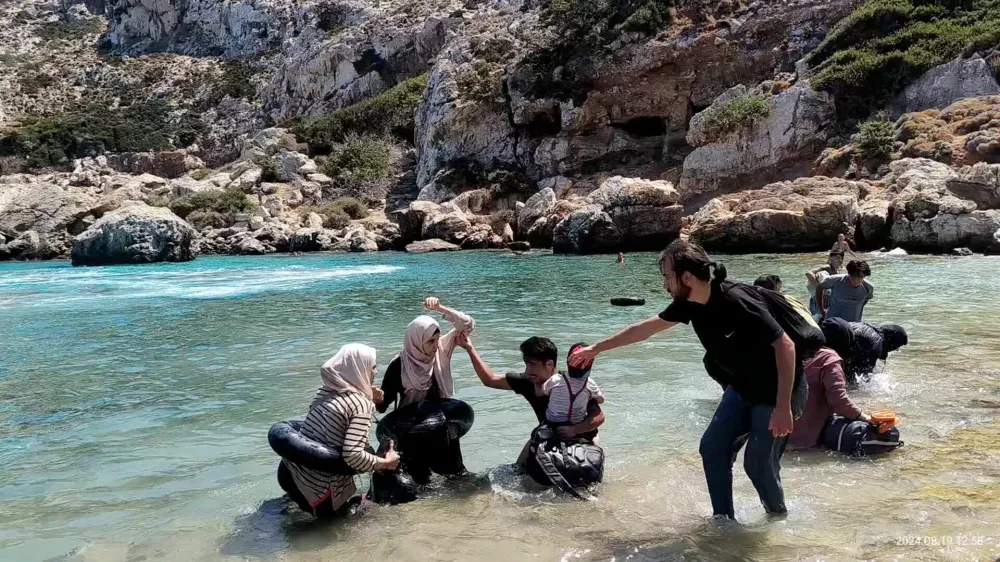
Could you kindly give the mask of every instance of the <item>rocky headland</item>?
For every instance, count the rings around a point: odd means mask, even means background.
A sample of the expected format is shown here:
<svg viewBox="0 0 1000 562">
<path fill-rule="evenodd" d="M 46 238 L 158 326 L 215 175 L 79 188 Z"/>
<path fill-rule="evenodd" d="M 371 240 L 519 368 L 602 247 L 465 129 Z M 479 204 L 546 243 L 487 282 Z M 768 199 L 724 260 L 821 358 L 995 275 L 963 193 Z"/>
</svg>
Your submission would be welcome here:
<svg viewBox="0 0 1000 562">
<path fill-rule="evenodd" d="M 70 258 L 81 265 L 190 260 L 199 255 L 287 252 L 552 248 L 554 252 L 587 253 L 658 250 L 679 236 L 689 236 L 715 253 L 819 251 L 841 232 L 860 250 L 896 247 L 920 253 L 1000 252 L 1000 34 L 1000 0 L 967 3 L 854 0 L 641 0 L 636 2 L 541 0 L 438 1 L 272 0 L 16 0 L 0 9 L 0 259 Z"/>
</svg>

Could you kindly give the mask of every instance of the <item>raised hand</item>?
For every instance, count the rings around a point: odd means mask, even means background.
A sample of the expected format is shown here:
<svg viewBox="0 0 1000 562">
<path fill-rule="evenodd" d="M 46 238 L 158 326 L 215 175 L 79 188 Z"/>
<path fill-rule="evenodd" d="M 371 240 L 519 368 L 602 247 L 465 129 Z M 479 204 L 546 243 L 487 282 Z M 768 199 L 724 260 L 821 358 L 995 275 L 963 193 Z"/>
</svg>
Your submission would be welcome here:
<svg viewBox="0 0 1000 562">
<path fill-rule="evenodd" d="M 458 332 L 455 338 L 455 344 L 463 349 L 468 350 L 471 346 L 471 342 L 465 332 Z"/>
<path fill-rule="evenodd" d="M 594 345 L 586 346 L 585 347 L 577 348 L 569 358 L 569 365 L 575 368 L 585 368 L 590 364 L 591 364 L 598 354 Z"/>
<path fill-rule="evenodd" d="M 440 308 L 441 304 L 440 298 L 432 297 L 427 297 L 424 302 L 424 307 L 428 310 L 432 311 L 436 311 Z"/>
</svg>

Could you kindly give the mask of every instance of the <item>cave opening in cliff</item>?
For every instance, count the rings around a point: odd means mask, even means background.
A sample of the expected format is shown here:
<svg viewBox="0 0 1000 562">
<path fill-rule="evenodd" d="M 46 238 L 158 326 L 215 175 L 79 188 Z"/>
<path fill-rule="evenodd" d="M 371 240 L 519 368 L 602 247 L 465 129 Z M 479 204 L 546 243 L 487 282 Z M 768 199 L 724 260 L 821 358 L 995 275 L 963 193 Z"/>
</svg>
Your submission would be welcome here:
<svg viewBox="0 0 1000 562">
<path fill-rule="evenodd" d="M 656 116 L 643 116 L 630 119 L 624 122 L 612 124 L 613 126 L 624 131 L 634 137 L 656 137 L 663 136 L 667 131 L 667 123 L 666 119 Z"/>
<path fill-rule="evenodd" d="M 553 105 L 550 111 L 536 113 L 527 125 L 527 132 L 530 138 L 539 138 L 557 135 L 561 132 L 561 110 L 559 105 Z"/>
</svg>

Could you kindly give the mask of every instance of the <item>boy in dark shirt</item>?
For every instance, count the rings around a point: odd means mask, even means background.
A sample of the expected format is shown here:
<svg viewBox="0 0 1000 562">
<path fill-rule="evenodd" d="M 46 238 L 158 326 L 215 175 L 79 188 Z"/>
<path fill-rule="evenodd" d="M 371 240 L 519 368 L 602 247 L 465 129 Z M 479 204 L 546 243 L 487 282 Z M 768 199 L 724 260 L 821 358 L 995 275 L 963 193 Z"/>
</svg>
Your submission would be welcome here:
<svg viewBox="0 0 1000 562">
<path fill-rule="evenodd" d="M 725 281 L 726 273 L 724 266 L 711 261 L 701 247 L 678 239 L 662 253 L 659 262 L 665 286 L 674 301 L 659 315 L 633 325 L 605 340 L 577 351 L 570 363 L 590 361 L 599 353 L 642 341 L 679 323 L 691 323 L 706 351 L 706 365 L 711 365 L 710 374 L 726 389 L 721 402 L 701 441 L 700 449 L 714 515 L 718 517 L 735 518 L 732 491 L 732 466 L 740 439 L 748 436 L 743 466 L 754 485 L 767 512 L 771 514 L 786 514 L 780 478 L 780 460 L 793 427 L 793 419 L 801 412 L 806 390 L 802 375 L 802 358 L 822 345 L 822 334 L 806 309 L 792 299 L 766 289 Z"/>
</svg>

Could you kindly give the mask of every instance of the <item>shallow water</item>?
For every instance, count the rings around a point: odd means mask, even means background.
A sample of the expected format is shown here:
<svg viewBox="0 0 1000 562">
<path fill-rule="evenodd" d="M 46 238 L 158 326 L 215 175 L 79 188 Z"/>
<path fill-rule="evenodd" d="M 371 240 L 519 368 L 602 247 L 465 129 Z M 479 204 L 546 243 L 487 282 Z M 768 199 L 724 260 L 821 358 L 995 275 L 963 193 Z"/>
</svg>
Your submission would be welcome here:
<svg viewBox="0 0 1000 562">
<path fill-rule="evenodd" d="M 648 342 L 600 357 L 593 373 L 608 398 L 602 441 L 609 459 L 598 503 L 584 504 L 528 489 L 508 469 L 533 425 L 531 410 L 519 396 L 481 387 L 463 356 L 455 356 L 457 394 L 476 408 L 476 425 L 463 440 L 467 466 L 478 475 L 465 482 L 443 484 L 427 499 L 394 508 L 376 507 L 349 521 L 321 526 L 300 515 L 284 515 L 265 432 L 274 421 L 302 416 L 319 381 L 318 366 L 344 342 L 360 341 L 377 346 L 383 368 L 401 345 L 403 329 L 431 293 L 477 317 L 476 347 L 498 371 L 519 367 L 518 343 L 530 334 L 549 335 L 563 350 L 576 341 L 592 341 L 665 306 L 653 255 L 630 255 L 627 266 L 615 266 L 613 258 L 467 253 L 455 255 L 332 255 L 208 258 L 177 265 L 75 269 L 64 263 L 0 264 L 0 560 L 145 561 L 484 560 L 678 561 L 701 560 L 993 560 L 1000 555 L 1000 303 L 995 295 L 1000 258 L 873 258 L 875 293 L 866 318 L 903 324 L 911 334 L 911 345 L 894 354 L 885 371 L 853 394 L 864 410 L 892 406 L 900 415 L 906 447 L 885 459 L 854 461 L 826 453 L 789 452 L 782 463 L 790 517 L 769 522 L 739 465 L 735 477 L 738 524 L 713 522 L 696 446 L 721 394 L 701 368 L 701 349 L 690 329 L 681 326 Z M 746 256 L 727 260 L 732 277 L 750 281 L 760 273 L 779 273 L 793 295 L 805 298 L 804 268 L 823 256 Z M 649 305 L 628 309 L 610 307 L 606 300 L 617 295 L 645 296 Z"/>
</svg>

